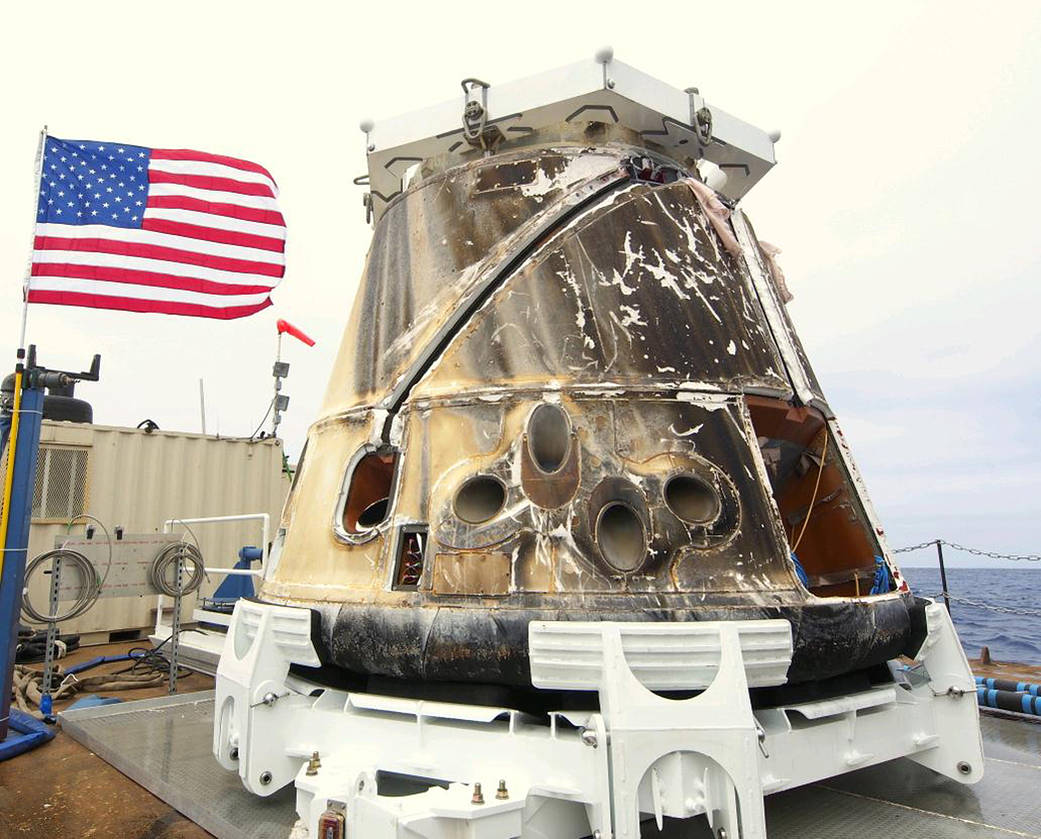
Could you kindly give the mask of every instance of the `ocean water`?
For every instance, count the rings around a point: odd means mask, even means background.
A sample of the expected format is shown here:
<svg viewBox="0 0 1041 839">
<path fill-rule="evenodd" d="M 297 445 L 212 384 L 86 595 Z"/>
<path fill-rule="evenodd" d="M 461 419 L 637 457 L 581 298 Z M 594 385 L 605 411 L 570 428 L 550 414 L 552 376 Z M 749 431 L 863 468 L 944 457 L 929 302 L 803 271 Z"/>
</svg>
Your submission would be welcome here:
<svg viewBox="0 0 1041 839">
<path fill-rule="evenodd" d="M 1003 613 L 955 601 L 951 602 L 951 614 L 966 653 L 972 658 L 979 657 L 981 646 L 989 646 L 992 658 L 998 661 L 1041 665 L 1041 617 Z M 947 568 L 948 589 L 952 597 L 963 597 L 978 603 L 1041 613 L 1041 567 L 1017 568 Z M 905 567 L 901 570 L 915 594 L 926 596 L 939 594 L 941 587 L 938 568 Z"/>
</svg>

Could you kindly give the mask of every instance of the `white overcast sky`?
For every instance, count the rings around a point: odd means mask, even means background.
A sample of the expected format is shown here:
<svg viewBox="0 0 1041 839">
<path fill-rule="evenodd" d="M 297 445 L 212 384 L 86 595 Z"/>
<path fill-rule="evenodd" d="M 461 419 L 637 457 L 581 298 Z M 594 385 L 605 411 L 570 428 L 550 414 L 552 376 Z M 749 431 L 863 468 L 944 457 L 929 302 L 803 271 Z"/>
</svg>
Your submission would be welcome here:
<svg viewBox="0 0 1041 839">
<path fill-rule="evenodd" d="M 80 387 L 101 424 L 134 425 L 149 416 L 166 429 L 199 431 L 198 378 L 205 378 L 208 431 L 245 436 L 257 425 L 270 397 L 276 318 L 287 318 L 317 338 L 316 349 L 288 342 L 290 411 L 281 430 L 294 460 L 320 403 L 370 239 L 354 177 L 365 170 L 361 118 L 390 116 L 459 96 L 459 80 L 470 75 L 498 83 L 590 57 L 599 45 L 612 44 L 617 58 L 680 88 L 697 85 L 707 100 L 756 125 L 783 130 L 776 167 L 744 200 L 759 235 L 783 248 L 781 260 L 796 298 L 789 308 L 849 439 L 893 546 L 939 537 L 1000 551 L 1041 551 L 1041 498 L 1039 274 L 1038 198 L 1041 192 L 1041 2 L 714 3 L 271 3 L 261 2 L 8 3 L 0 36 L 3 130 L 0 140 L 0 276 L 0 327 L 13 354 L 33 216 L 33 160 L 40 126 L 59 137 L 202 149 L 257 160 L 276 175 L 289 228 L 288 271 L 270 309 L 252 318 L 229 322 L 39 306 L 30 309 L 29 334 L 46 365 L 73 369 L 102 353 L 102 382 Z"/>
</svg>

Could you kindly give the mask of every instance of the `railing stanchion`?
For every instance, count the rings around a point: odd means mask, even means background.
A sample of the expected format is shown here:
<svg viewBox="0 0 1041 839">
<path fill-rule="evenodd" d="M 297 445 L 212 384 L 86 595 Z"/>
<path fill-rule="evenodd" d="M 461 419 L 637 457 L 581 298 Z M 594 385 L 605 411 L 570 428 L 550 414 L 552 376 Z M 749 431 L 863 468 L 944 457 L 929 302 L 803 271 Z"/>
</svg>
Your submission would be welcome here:
<svg viewBox="0 0 1041 839">
<path fill-rule="evenodd" d="M 939 568 L 941 581 L 942 592 L 946 608 L 949 614 L 951 613 L 950 599 L 947 579 L 942 548 L 942 539 L 936 539 L 935 543 L 937 551 Z"/>
</svg>

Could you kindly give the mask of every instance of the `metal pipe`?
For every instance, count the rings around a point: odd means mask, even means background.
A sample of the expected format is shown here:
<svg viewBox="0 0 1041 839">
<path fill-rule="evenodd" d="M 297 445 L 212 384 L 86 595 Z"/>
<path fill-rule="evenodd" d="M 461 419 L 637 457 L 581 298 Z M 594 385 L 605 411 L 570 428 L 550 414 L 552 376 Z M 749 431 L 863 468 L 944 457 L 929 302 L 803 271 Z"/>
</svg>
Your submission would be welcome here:
<svg viewBox="0 0 1041 839">
<path fill-rule="evenodd" d="M 24 578 L 37 459 L 44 394 L 42 388 L 29 386 L 23 388 L 17 416 L 25 420 L 18 425 L 18 436 L 13 442 L 17 447 L 17 456 L 13 463 L 13 482 L 5 506 L 7 510 L 7 530 L 3 547 L 4 564 L 0 582 L 0 614 L 5 624 L 0 632 L 0 743 L 7 734 L 11 687 L 17 644 L 17 630 Z"/>
<path fill-rule="evenodd" d="M 248 576 L 263 577 L 263 572 L 250 569 L 236 569 L 204 567 L 205 573 L 216 573 L 233 576 Z"/>
<path fill-rule="evenodd" d="M 200 416 L 201 414 L 201 431 L 204 436 L 206 433 L 206 421 L 205 408 L 204 385 L 204 380 L 200 377 L 199 382 Z"/>
<path fill-rule="evenodd" d="M 36 229 L 35 224 L 45 151 L 45 146 L 48 133 L 48 127 L 44 125 L 40 133 L 35 161 L 35 177 L 33 187 L 33 237 L 30 241 L 35 242 Z M 30 248 L 23 285 L 23 301 L 20 336 L 18 346 L 23 349 L 26 345 L 28 307 L 29 303 L 28 298 L 31 276 L 31 271 L 35 244 Z"/>
<path fill-rule="evenodd" d="M 281 378 L 276 374 L 274 377 L 274 390 L 272 408 L 272 437 L 277 437 L 277 429 L 280 422 L 280 417 L 278 405 L 278 399 L 281 388 Z M 278 332 L 275 367 L 276 372 L 281 359 L 282 341 L 282 332 Z"/>
<path fill-rule="evenodd" d="M 256 513 L 254 514 L 241 514 L 221 516 L 190 518 L 177 518 L 169 519 L 164 522 L 163 532 L 168 533 L 173 525 L 178 523 L 185 524 L 202 524 L 257 520 L 262 520 L 262 552 L 260 574 L 262 575 L 267 562 L 270 524 L 270 515 L 266 513 Z M 214 569 L 206 568 L 207 571 L 230 574 L 235 569 Z"/>
<path fill-rule="evenodd" d="M 14 387 L 14 398 L 11 425 L 8 437 L 9 441 L 2 504 L 0 511 L 0 578 L 3 573 L 6 541 L 9 519 L 10 504 L 13 486 L 15 457 L 16 456 L 21 402 L 22 366 L 19 362 L 16 369 Z"/>
<path fill-rule="evenodd" d="M 237 576 L 244 575 L 263 577 L 267 561 L 270 523 L 270 515 L 265 512 L 255 514 L 241 514 L 221 516 L 186 518 L 174 518 L 166 520 L 163 526 L 163 533 L 169 533 L 173 525 L 205 524 L 260 520 L 262 524 L 262 548 L 261 565 L 260 570 L 227 568 L 205 567 L 203 572 Z M 155 631 L 158 636 L 161 627 L 163 598 L 163 594 L 157 594 L 157 605 Z"/>
<path fill-rule="evenodd" d="M 949 614 L 951 613 L 950 600 L 942 547 L 942 539 L 936 539 L 935 544 L 937 549 L 939 568 L 941 580 L 942 593 L 944 598 L 946 608 Z"/>
</svg>

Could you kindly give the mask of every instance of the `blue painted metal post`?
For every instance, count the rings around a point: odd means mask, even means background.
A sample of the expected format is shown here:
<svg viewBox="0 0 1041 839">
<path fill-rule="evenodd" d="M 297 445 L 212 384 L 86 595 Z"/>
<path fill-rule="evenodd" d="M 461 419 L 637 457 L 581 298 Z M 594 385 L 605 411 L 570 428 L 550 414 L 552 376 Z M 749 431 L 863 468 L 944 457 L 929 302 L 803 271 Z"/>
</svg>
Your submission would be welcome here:
<svg viewBox="0 0 1041 839">
<path fill-rule="evenodd" d="M 2 575 L 0 579 L 0 691 L 0 744 L 6 738 L 8 730 L 11 691 L 17 644 L 17 634 L 27 553 L 44 395 L 43 387 L 33 387 L 31 381 L 24 381 L 21 399 L 16 455 Z"/>
</svg>

